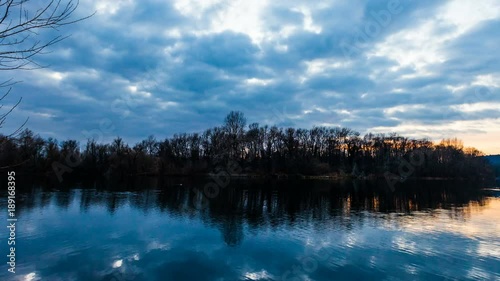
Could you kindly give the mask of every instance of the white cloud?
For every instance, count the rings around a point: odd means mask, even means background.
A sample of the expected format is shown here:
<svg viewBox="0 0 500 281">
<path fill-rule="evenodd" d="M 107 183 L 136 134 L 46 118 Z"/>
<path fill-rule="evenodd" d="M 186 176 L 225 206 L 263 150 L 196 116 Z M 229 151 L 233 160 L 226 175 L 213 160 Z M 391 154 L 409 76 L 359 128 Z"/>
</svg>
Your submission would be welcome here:
<svg viewBox="0 0 500 281">
<path fill-rule="evenodd" d="M 95 8 L 98 14 L 109 14 L 114 15 L 118 13 L 120 9 L 124 8 L 125 6 L 129 6 L 135 3 L 134 2 L 133 0 L 100 0 L 95 2 Z"/>
<path fill-rule="evenodd" d="M 247 279 L 254 280 L 271 279 L 273 278 L 266 270 L 262 270 L 258 272 L 248 272 L 244 273 L 244 277 Z"/>
<path fill-rule="evenodd" d="M 453 0 L 441 8 L 437 13 L 437 19 L 447 24 L 452 24 L 455 28 L 453 32 L 455 37 L 466 32 L 480 23 L 492 19 L 498 18 L 500 15 L 500 2 L 495 0 L 484 0 L 480 1 L 470 0 Z"/>
<path fill-rule="evenodd" d="M 119 260 L 114 261 L 112 265 L 113 268 L 117 268 L 121 267 L 123 263 L 123 259 L 119 259 Z"/>
</svg>

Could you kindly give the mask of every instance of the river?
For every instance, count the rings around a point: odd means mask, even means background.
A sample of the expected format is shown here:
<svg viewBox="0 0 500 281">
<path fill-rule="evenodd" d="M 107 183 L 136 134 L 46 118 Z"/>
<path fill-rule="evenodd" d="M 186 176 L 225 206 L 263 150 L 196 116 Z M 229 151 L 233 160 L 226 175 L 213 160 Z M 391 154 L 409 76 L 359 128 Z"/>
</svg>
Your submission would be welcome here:
<svg viewBox="0 0 500 281">
<path fill-rule="evenodd" d="M 19 188 L 17 199 L 16 274 L 8 273 L 6 264 L 8 251 L 6 231 L 2 231 L 1 247 L 3 259 L 0 280 L 107 280 L 111 281 L 152 280 L 196 281 L 271 280 L 295 281 L 368 280 L 500 280 L 500 191 L 473 183 L 438 181 L 408 181 L 391 188 L 384 182 L 304 180 L 232 180 L 207 198 L 201 190 L 210 179 L 149 179 L 115 183 L 72 183 L 56 185 L 32 184 Z M 0 209 L 7 210 L 6 197 L 1 197 Z M 0 220 L 6 222 L 6 212 L 1 211 Z"/>
</svg>

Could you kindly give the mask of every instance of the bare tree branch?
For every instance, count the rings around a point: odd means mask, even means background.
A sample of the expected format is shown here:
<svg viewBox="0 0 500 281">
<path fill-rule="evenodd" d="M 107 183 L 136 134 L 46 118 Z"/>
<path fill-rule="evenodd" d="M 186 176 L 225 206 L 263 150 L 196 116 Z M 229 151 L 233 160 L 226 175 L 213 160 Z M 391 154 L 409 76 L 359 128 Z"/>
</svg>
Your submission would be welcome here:
<svg viewBox="0 0 500 281">
<path fill-rule="evenodd" d="M 18 0 L 0 0 L 0 70 L 7 70 L 34 69 L 44 67 L 33 60 L 37 55 L 46 54 L 45 50 L 49 47 L 69 37 L 67 36 L 56 36 L 46 41 L 37 39 L 41 31 L 49 29 L 56 30 L 61 27 L 79 22 L 93 16 L 95 12 L 88 16 L 82 18 L 72 19 L 72 16 L 75 12 L 79 4 L 79 0 L 52 0 L 48 1 Z M 0 110 L 2 110 L 4 100 L 11 92 L 13 86 L 19 82 L 13 82 L 12 79 L 0 83 L 0 88 L 9 88 L 0 98 Z M 22 102 L 22 97 L 5 112 L 0 114 L 0 130 L 5 123 L 7 117 Z M 6 137 L 11 137 L 17 135 L 26 124 L 29 118 L 27 118 L 22 125 Z M 36 5 L 41 5 L 41 8 L 36 9 Z"/>
<path fill-rule="evenodd" d="M 94 14 L 82 18 L 74 19 L 71 18 L 79 4 L 79 1 L 69 0 L 67 2 L 62 0 L 52 0 L 47 3 L 41 8 L 36 10 L 34 14 L 30 15 L 26 6 L 32 0 L 8 0 L 6 1 L 0 1 L 0 70 L 5 70 L 24 69 L 29 65 L 40 66 L 33 62 L 32 58 L 36 55 L 42 53 L 43 50 L 67 38 L 69 36 L 58 36 L 46 42 L 38 40 L 31 40 L 33 36 L 39 35 L 39 31 L 46 29 L 57 29 L 63 26 L 72 24 L 87 19 Z M 17 8 L 19 12 L 18 20 L 14 20 L 12 16 Z"/>
</svg>

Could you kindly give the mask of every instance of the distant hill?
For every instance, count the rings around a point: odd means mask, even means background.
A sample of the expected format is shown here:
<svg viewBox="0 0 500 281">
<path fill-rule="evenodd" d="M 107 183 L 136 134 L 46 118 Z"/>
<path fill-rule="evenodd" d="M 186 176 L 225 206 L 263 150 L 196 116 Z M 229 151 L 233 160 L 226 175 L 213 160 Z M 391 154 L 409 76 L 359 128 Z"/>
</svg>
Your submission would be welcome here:
<svg viewBox="0 0 500 281">
<path fill-rule="evenodd" d="M 484 156 L 491 164 L 494 167 L 497 180 L 500 180 L 500 154 L 498 155 L 492 155 Z"/>
<path fill-rule="evenodd" d="M 500 165 L 500 154 L 498 155 L 489 155 L 484 157 L 491 163 L 491 164 L 496 166 L 499 165 Z"/>
</svg>

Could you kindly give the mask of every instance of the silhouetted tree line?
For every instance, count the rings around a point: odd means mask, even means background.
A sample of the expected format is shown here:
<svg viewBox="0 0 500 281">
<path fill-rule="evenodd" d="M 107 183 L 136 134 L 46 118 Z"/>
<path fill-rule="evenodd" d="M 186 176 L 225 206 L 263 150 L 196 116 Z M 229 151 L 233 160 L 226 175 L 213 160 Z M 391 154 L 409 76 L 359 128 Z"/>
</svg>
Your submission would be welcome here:
<svg viewBox="0 0 500 281">
<path fill-rule="evenodd" d="M 120 176 L 157 174 L 170 175 L 187 175 L 213 173 L 224 171 L 236 171 L 241 174 L 268 175 L 290 174 L 288 175 L 333 175 L 363 177 L 383 176 L 388 173 L 403 177 L 432 177 L 489 178 L 493 176 L 493 171 L 481 152 L 474 148 L 465 148 L 459 139 L 446 139 L 437 144 L 425 139 L 413 139 L 395 134 L 375 134 L 369 133 L 362 137 L 358 132 L 348 128 L 314 127 L 310 129 L 292 128 L 284 128 L 253 123 L 247 126 L 243 113 L 232 111 L 226 117 L 222 125 L 208 129 L 201 133 L 183 133 L 161 140 L 151 136 L 131 147 L 119 136 L 109 144 L 99 143 L 90 138 L 82 147 L 76 140 L 67 140 L 60 142 L 53 138 L 43 139 L 38 135 L 27 129 L 14 138 L 0 136 L 0 167 L 16 167 L 20 172 L 33 173 L 66 173 L 74 176 L 89 175 Z M 230 164 L 234 169 L 228 170 Z"/>
</svg>

